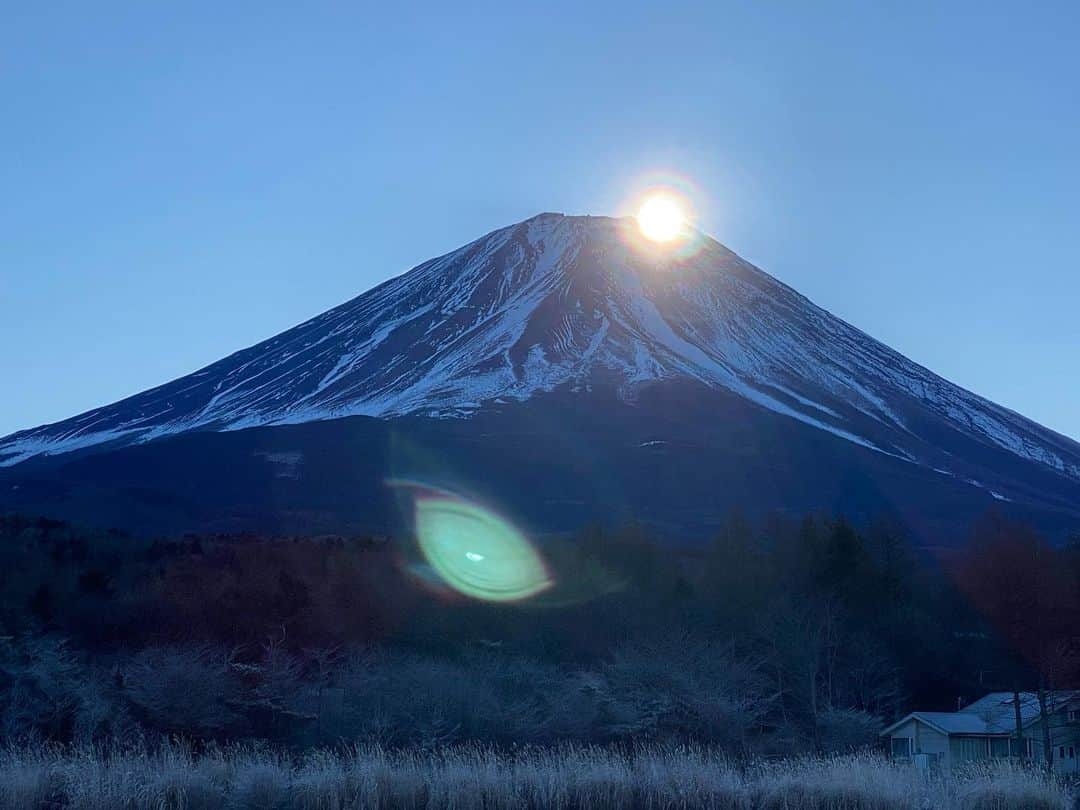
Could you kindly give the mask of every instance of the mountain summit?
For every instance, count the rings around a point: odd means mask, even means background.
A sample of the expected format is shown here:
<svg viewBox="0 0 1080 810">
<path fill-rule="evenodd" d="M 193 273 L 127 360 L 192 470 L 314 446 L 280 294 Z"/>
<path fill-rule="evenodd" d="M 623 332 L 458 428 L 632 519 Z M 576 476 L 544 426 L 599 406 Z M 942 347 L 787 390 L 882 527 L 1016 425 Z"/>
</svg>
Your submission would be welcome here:
<svg viewBox="0 0 1080 810">
<path fill-rule="evenodd" d="M 300 325 L 178 380 L 58 423 L 16 433 L 0 441 L 0 467 L 88 448 L 142 444 L 176 434 L 304 423 L 354 416 L 465 419 L 555 393 L 579 404 L 606 395 L 631 408 L 649 388 L 678 382 L 737 397 L 748 405 L 937 476 L 955 479 L 1003 501 L 1035 493 L 1025 469 L 1051 475 L 1069 489 L 1080 482 L 1080 445 L 937 376 L 831 314 L 699 232 L 671 246 L 642 242 L 634 220 L 544 214 L 493 232 L 453 252 L 430 261 Z"/>
</svg>

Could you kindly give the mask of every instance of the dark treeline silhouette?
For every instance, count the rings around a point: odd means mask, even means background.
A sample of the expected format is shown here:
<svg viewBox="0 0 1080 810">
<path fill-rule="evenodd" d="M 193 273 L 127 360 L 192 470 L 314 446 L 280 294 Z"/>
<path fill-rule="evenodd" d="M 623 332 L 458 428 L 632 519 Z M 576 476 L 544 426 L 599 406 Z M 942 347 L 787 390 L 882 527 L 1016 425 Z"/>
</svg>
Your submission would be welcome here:
<svg viewBox="0 0 1080 810">
<path fill-rule="evenodd" d="M 910 708 L 950 709 L 989 690 L 1076 685 L 1080 615 L 1080 542 L 1054 549 L 1029 530 L 992 515 L 974 529 L 965 551 L 945 560 L 915 552 L 901 529 L 885 520 L 858 529 L 843 519 L 774 520 L 754 527 L 735 515 L 705 547 L 671 546 L 635 526 L 614 531 L 592 526 L 574 536 L 537 541 L 556 584 L 546 593 L 518 604 L 484 604 L 439 588 L 409 544 L 380 538 L 204 536 L 149 540 L 17 516 L 0 520 L 0 737 L 95 741 L 162 733 L 223 740 L 258 738 L 296 747 L 361 740 L 423 747 L 468 740 L 495 744 L 692 739 L 744 754 L 847 750 L 872 743 L 881 724 Z"/>
</svg>

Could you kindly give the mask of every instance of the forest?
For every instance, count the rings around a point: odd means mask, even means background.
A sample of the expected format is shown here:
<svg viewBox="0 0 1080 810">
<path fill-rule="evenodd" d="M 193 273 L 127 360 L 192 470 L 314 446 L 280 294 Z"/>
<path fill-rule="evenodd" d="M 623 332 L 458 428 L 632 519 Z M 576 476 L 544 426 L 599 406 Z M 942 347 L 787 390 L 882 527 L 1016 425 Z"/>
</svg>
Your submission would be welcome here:
<svg viewBox="0 0 1080 810">
<path fill-rule="evenodd" d="M 916 551 L 899 526 L 884 520 L 858 528 L 842 518 L 775 519 L 756 526 L 733 514 L 708 545 L 666 545 L 641 527 L 587 527 L 576 535 L 540 539 L 555 587 L 532 599 L 511 604 L 478 603 L 439 587 L 407 542 L 385 537 L 262 537 L 249 535 L 136 538 L 117 531 L 90 531 L 47 518 L 4 517 L 0 530 L 0 738 L 91 744 L 166 736 L 221 743 L 261 740 L 292 751 L 357 742 L 426 749 L 465 743 L 492 745 L 694 743 L 740 757 L 844 753 L 875 745 L 880 727 L 912 708 L 946 710 L 997 689 L 1061 688 L 1077 684 L 1080 617 L 1080 541 L 1057 549 L 1023 526 L 989 514 L 952 553 Z"/>
</svg>

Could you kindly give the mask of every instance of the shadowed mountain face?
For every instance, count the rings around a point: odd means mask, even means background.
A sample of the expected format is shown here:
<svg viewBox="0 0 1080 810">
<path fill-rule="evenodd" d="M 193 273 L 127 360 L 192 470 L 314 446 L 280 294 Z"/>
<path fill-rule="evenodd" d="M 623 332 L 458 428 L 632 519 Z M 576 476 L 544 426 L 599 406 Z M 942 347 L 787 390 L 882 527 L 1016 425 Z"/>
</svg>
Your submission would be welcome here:
<svg viewBox="0 0 1080 810">
<path fill-rule="evenodd" d="M 55 508 L 79 517 L 78 503 L 92 487 L 100 497 L 91 517 L 123 526 L 125 471 L 137 470 L 163 504 L 185 492 L 185 508 L 139 506 L 140 524 L 181 528 L 220 521 L 243 523 L 235 497 L 251 522 L 275 524 L 278 509 L 301 515 L 315 469 L 345 481 L 367 469 L 367 518 L 341 501 L 316 508 L 318 526 L 381 524 L 379 482 L 394 474 L 433 476 L 515 503 L 540 528 L 564 528 L 579 518 L 623 515 L 661 523 L 677 533 L 704 533 L 721 505 L 757 510 L 836 509 L 917 514 L 934 492 L 970 512 L 993 504 L 1042 516 L 1056 530 L 1080 523 L 1080 445 L 938 377 L 821 309 L 702 234 L 665 247 L 642 243 L 633 221 L 545 214 L 496 232 L 429 262 L 299 326 L 181 379 L 86 414 L 0 439 L 5 486 L 0 504 L 30 509 L 47 490 Z M 237 492 L 231 505 L 197 489 L 198 478 L 219 474 L 199 464 L 224 453 L 235 468 L 241 456 L 268 475 L 275 495 Z M 366 455 L 325 465 L 335 435 L 372 441 Z M 424 450 L 413 455 L 440 458 L 441 472 L 389 449 L 404 436 Z M 289 436 L 326 444 L 317 458 L 303 440 L 287 448 L 270 436 Z M 494 458 L 486 473 L 473 462 L 488 453 Z M 637 479 L 652 481 L 656 492 L 638 492 Z M 703 490 L 679 476 L 690 469 Z M 100 504 L 116 499 L 115 515 Z M 178 459 L 198 446 L 197 458 Z"/>
</svg>

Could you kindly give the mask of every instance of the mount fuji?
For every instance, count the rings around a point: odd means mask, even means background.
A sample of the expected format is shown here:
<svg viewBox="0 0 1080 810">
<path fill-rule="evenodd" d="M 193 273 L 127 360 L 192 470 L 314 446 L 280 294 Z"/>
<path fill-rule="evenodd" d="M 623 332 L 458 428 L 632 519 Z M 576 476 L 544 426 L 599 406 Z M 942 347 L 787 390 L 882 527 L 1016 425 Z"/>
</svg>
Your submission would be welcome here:
<svg viewBox="0 0 1080 810">
<path fill-rule="evenodd" d="M 643 241 L 633 220 L 541 214 L 429 261 L 281 334 L 170 383 L 87 413 L 0 439 L 0 508 L 47 511 L 92 521 L 156 530 L 219 527 L 371 529 L 393 524 L 381 481 L 399 475 L 435 479 L 497 503 L 535 530 L 565 530 L 582 521 L 614 516 L 653 523 L 675 534 L 705 534 L 731 507 L 751 511 L 841 510 L 861 515 L 895 512 L 928 542 L 952 542 L 964 521 L 991 507 L 1011 511 L 1057 535 L 1080 527 L 1080 444 L 945 380 L 842 321 L 699 232 L 664 246 Z"/>
</svg>

